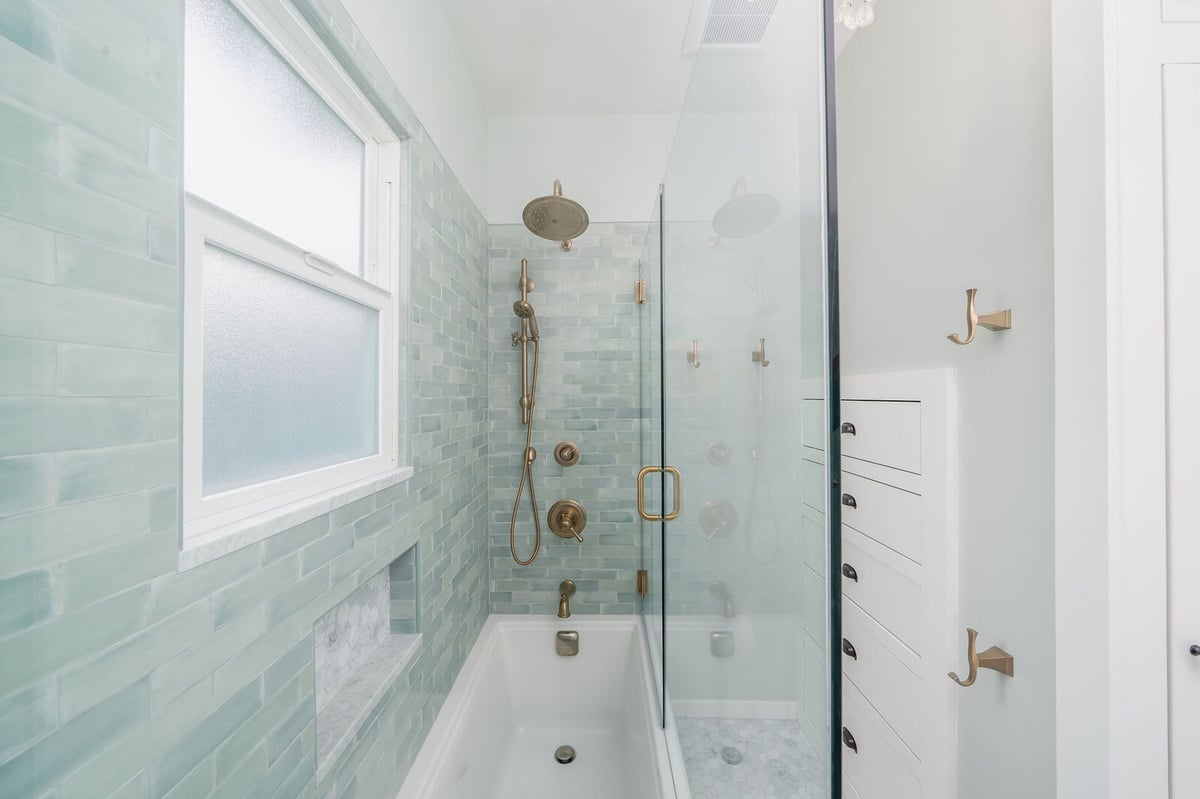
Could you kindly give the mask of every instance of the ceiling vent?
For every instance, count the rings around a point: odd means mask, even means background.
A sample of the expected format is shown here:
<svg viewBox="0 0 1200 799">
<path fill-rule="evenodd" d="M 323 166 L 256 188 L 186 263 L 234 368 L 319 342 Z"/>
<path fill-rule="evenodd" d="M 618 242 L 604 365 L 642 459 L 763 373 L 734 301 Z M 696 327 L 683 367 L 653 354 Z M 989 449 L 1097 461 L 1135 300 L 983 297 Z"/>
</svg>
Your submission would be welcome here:
<svg viewBox="0 0 1200 799">
<path fill-rule="evenodd" d="M 758 45 L 762 40 L 778 0 L 711 0 L 699 45 L 737 46 Z"/>
</svg>

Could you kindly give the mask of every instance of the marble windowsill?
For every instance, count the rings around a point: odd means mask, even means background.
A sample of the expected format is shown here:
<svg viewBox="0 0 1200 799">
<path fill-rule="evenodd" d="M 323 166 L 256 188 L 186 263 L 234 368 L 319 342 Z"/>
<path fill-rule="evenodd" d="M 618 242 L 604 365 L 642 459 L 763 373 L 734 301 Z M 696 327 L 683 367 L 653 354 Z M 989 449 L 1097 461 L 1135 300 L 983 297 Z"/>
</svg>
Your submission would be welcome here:
<svg viewBox="0 0 1200 799">
<path fill-rule="evenodd" d="M 348 504 L 411 478 L 414 473 L 413 467 L 402 467 L 316 495 L 220 528 L 185 541 L 179 555 L 178 570 L 182 572 L 218 558 L 292 528 Z"/>
<path fill-rule="evenodd" d="M 392 634 L 385 640 L 317 714 L 316 725 L 317 766 L 316 781 L 320 782 L 336 762 L 397 677 L 416 652 L 421 636 L 417 634 Z"/>
</svg>

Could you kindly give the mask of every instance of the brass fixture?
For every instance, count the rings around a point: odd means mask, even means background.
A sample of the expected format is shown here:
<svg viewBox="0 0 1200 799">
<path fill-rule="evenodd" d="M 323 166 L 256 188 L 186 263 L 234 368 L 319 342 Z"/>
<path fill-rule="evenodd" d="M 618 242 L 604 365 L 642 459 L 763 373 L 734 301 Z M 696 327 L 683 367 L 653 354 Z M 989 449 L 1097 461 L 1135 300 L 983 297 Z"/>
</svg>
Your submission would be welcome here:
<svg viewBox="0 0 1200 799">
<path fill-rule="evenodd" d="M 709 591 L 712 596 L 724 602 L 724 608 L 723 613 L 725 618 L 730 619 L 736 618 L 736 611 L 732 595 L 725 583 L 721 581 L 715 581 L 710 586 Z"/>
<path fill-rule="evenodd" d="M 715 631 L 710 634 L 710 651 L 713 656 L 718 657 L 732 657 L 735 653 L 735 639 L 733 631 Z"/>
<path fill-rule="evenodd" d="M 565 252 L 571 252 L 573 245 L 573 240 L 583 233 L 589 225 L 588 215 L 584 207 L 577 202 L 564 197 L 561 181 L 556 179 L 553 185 L 553 194 L 534 199 L 525 206 L 522 215 L 523 222 L 529 230 L 539 237 L 560 242 L 560 248 Z"/>
<path fill-rule="evenodd" d="M 580 502 L 572 499 L 566 499 L 555 502 L 549 510 L 548 519 L 551 531 L 561 538 L 574 538 L 582 543 L 583 539 L 581 534 L 587 523 L 586 511 Z"/>
<path fill-rule="evenodd" d="M 576 751 L 574 747 L 570 745 L 563 745 L 556 748 L 555 753 L 555 760 L 560 764 L 566 765 L 574 761 L 576 757 Z"/>
<path fill-rule="evenodd" d="M 637 506 L 640 517 L 647 521 L 673 521 L 679 517 L 681 510 L 681 476 L 679 470 L 673 467 L 665 466 L 647 466 L 639 471 L 637 479 Z M 649 514 L 645 508 L 645 477 L 652 472 L 670 473 L 674 478 L 674 510 L 670 513 L 665 515 Z"/>
<path fill-rule="evenodd" d="M 578 631 L 570 631 L 562 630 L 556 632 L 555 649 L 557 655 L 566 657 L 569 656 L 576 656 L 579 651 L 579 635 Z"/>
<path fill-rule="evenodd" d="M 957 334 L 952 334 L 946 337 L 953 343 L 964 346 L 972 342 L 977 331 L 977 325 L 992 331 L 1001 331 L 1011 329 L 1012 323 L 1012 315 L 1011 308 L 983 315 L 977 314 L 975 307 L 975 300 L 977 289 L 966 289 L 967 301 L 967 336 L 965 340 L 961 339 Z"/>
<path fill-rule="evenodd" d="M 635 289 L 634 294 L 635 300 L 635 304 L 647 304 L 647 283 L 645 279 L 640 279 L 635 282 Z"/>
<path fill-rule="evenodd" d="M 647 597 L 648 591 L 648 571 L 645 569 L 639 569 L 637 572 L 637 581 L 636 585 L 637 591 L 643 600 Z"/>
<path fill-rule="evenodd" d="M 572 580 L 568 579 L 561 582 L 559 586 L 559 590 L 560 596 L 557 616 L 564 619 L 570 617 L 569 600 L 576 592 L 576 585 Z"/>
<path fill-rule="evenodd" d="M 766 359 L 765 348 L 765 338 L 759 338 L 760 345 L 757 351 L 752 352 L 752 362 L 758 363 L 764 368 L 770 365 L 770 361 Z"/>
<path fill-rule="evenodd" d="M 967 628 L 968 638 L 967 651 L 970 670 L 967 679 L 963 679 L 953 672 L 948 673 L 949 677 L 959 685 L 963 687 L 969 687 L 975 683 L 980 668 L 992 669 L 1010 677 L 1014 675 L 1014 664 L 1013 657 L 997 646 L 993 646 L 981 653 L 976 653 L 976 641 L 978 633 L 974 628 Z"/>
<path fill-rule="evenodd" d="M 687 353 L 687 362 L 695 368 L 699 368 L 701 364 L 700 361 L 698 341 L 699 340 L 693 339 L 692 342 L 691 352 Z"/>
<path fill-rule="evenodd" d="M 728 463 L 730 459 L 730 448 L 728 444 L 722 441 L 714 441 L 709 444 L 706 450 L 706 459 L 710 464 L 717 465 L 724 465 Z"/>
<path fill-rule="evenodd" d="M 575 443 L 568 441 L 563 441 L 556 446 L 554 452 L 554 456 L 557 463 L 564 467 L 568 467 L 578 464 L 580 457 L 580 451 L 578 447 Z"/>
<path fill-rule="evenodd" d="M 528 301 L 528 294 L 533 288 L 533 281 L 528 278 L 528 259 L 522 259 L 519 286 L 522 298 L 513 304 L 514 313 L 520 320 L 520 331 L 512 334 L 513 346 L 521 345 L 521 392 L 519 404 L 522 412 L 522 422 L 526 428 L 526 436 L 521 475 L 513 507 L 510 523 L 510 551 L 515 563 L 524 566 L 531 564 L 536 558 L 540 549 L 541 530 L 536 497 L 533 482 L 532 467 L 537 454 L 531 445 L 533 412 L 535 401 L 539 366 L 540 338 L 533 308 Z M 515 529 L 522 493 L 528 481 L 530 501 L 535 528 L 535 546 L 529 559 L 523 560 L 517 555 L 515 544 Z M 532 374 L 529 374 L 528 353 L 529 341 L 534 344 Z"/>
<path fill-rule="evenodd" d="M 710 542 L 715 538 L 728 536 L 737 528 L 738 518 L 736 509 L 728 500 L 718 499 L 708 500 L 701 510 L 698 518 L 699 526 L 706 536 L 706 542 Z"/>
</svg>

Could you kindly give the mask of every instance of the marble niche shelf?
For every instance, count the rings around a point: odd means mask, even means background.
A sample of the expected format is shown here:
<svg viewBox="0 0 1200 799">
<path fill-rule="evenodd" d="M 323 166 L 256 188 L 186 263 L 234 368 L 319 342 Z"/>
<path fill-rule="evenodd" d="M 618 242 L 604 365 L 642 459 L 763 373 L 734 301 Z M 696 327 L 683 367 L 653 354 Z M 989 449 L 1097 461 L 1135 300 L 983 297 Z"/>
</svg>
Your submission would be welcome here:
<svg viewBox="0 0 1200 799">
<path fill-rule="evenodd" d="M 314 623 L 314 645 L 316 712 L 317 778 L 321 778 L 351 741 L 416 652 L 421 640 L 417 607 L 417 549 L 415 545 L 385 568 L 368 580 Z"/>
</svg>

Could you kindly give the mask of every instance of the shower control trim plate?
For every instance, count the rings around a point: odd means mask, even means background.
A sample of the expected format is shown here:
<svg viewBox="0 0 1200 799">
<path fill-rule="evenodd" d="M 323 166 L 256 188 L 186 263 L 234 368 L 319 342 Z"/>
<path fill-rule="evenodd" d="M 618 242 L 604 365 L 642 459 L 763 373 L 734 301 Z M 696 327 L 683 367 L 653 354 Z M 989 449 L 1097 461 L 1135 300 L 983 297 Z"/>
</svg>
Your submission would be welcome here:
<svg viewBox="0 0 1200 799">
<path fill-rule="evenodd" d="M 555 651 L 558 656 L 569 657 L 577 656 L 579 652 L 579 632 L 574 630 L 561 630 L 556 632 L 555 641 Z"/>
</svg>

